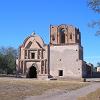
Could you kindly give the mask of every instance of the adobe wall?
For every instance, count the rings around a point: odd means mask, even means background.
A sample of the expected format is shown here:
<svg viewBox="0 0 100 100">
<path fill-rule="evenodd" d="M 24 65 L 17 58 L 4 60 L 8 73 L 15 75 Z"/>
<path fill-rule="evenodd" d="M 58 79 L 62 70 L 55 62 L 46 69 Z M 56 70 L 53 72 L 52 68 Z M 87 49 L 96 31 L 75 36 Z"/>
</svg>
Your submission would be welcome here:
<svg viewBox="0 0 100 100">
<path fill-rule="evenodd" d="M 56 77 L 67 77 L 78 78 L 82 78 L 82 60 L 79 60 L 79 46 L 77 45 L 67 45 L 63 46 L 51 46 L 50 49 L 50 75 Z M 63 70 L 63 76 L 59 76 L 59 70 Z"/>
</svg>

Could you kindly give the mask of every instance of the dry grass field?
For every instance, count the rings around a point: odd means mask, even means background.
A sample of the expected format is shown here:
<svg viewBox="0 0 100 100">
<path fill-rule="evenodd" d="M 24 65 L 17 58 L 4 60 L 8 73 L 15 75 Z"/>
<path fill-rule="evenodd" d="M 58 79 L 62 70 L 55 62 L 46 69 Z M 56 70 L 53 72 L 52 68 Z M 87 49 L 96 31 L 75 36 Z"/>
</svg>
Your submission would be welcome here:
<svg viewBox="0 0 100 100">
<path fill-rule="evenodd" d="M 94 92 L 91 93 L 84 97 L 81 97 L 77 100 L 100 100 L 100 88 L 98 89 Z"/>
<path fill-rule="evenodd" d="M 39 95 L 48 90 L 58 89 L 67 90 L 69 91 L 72 90 L 85 86 L 86 86 L 87 83 L 77 82 L 60 81 L 54 80 L 56 81 L 51 80 L 53 81 L 42 81 L 31 79 L 26 79 L 10 78 L 0 78 L 0 100 L 24 100 L 25 95 L 26 96 L 30 96 Z"/>
</svg>

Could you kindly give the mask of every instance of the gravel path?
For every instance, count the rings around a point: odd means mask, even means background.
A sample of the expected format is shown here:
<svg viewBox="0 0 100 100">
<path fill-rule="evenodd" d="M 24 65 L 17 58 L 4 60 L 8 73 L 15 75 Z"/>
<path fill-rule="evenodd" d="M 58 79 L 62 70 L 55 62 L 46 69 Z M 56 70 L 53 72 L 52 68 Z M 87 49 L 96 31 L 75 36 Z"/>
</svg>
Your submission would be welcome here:
<svg viewBox="0 0 100 100">
<path fill-rule="evenodd" d="M 100 88 L 100 83 L 98 82 L 92 82 L 91 84 L 87 86 L 76 90 L 70 91 L 59 91 L 61 90 L 54 91 L 50 91 L 46 93 L 43 93 L 45 94 L 38 96 L 34 96 L 28 97 L 24 100 L 77 100 L 77 97 L 82 96 L 84 96 L 90 93 L 91 92 L 95 91 L 96 89 Z"/>
</svg>

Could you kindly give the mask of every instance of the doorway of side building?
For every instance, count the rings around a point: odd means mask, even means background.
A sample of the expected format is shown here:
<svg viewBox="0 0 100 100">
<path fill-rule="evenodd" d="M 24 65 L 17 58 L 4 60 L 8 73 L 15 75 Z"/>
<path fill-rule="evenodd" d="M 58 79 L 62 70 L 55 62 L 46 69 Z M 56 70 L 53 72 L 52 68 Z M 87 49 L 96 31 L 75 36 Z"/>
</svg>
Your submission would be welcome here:
<svg viewBox="0 0 100 100">
<path fill-rule="evenodd" d="M 29 70 L 26 77 L 29 78 L 37 78 L 37 70 L 35 66 L 31 66 L 29 69 Z"/>
</svg>

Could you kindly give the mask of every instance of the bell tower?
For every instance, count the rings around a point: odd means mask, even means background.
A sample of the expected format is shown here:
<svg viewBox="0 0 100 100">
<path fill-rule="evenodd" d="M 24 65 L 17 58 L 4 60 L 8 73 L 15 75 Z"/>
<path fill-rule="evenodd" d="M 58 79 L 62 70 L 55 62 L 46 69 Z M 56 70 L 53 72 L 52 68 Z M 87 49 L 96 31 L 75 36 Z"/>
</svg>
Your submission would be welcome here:
<svg viewBox="0 0 100 100">
<path fill-rule="evenodd" d="M 81 38 L 79 29 L 78 29 L 71 25 L 67 25 L 63 24 L 62 25 L 56 26 L 53 25 L 53 27 L 51 24 L 50 29 L 50 44 L 55 45 L 63 45 L 74 44 L 79 43 L 81 46 Z"/>
</svg>

